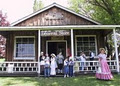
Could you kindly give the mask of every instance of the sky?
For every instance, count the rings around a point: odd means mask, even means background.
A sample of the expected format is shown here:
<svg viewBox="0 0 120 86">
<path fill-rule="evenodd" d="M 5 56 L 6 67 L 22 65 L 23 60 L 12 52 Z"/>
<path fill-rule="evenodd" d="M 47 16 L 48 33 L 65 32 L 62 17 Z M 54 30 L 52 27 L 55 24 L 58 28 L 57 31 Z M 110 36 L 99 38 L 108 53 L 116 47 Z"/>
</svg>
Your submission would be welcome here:
<svg viewBox="0 0 120 86">
<path fill-rule="evenodd" d="M 3 12 L 3 13 L 7 13 L 7 20 L 11 23 L 17 21 L 18 19 L 22 19 L 21 18 L 26 16 L 30 14 L 31 13 L 33 13 L 33 8 L 34 0 L 0 0 L 0 10 L 4 11 Z M 49 5 L 55 2 L 66 7 L 68 7 L 68 2 L 67 1 L 69 0 L 42 0 L 42 1 L 44 5 L 45 6 Z"/>
</svg>

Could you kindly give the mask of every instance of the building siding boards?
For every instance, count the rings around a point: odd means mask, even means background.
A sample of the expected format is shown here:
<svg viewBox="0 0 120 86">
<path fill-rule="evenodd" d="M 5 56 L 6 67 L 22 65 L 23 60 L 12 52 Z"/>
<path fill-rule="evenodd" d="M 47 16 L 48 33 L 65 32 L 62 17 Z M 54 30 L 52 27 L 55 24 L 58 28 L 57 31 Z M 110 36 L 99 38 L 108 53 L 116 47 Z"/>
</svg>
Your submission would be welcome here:
<svg viewBox="0 0 120 86">
<path fill-rule="evenodd" d="M 53 7 L 43 12 L 28 19 L 14 26 L 49 26 L 64 25 L 95 25 L 95 24 L 89 21 L 84 19 L 81 17 L 75 15 L 66 11 L 56 7 Z"/>
<path fill-rule="evenodd" d="M 38 31 L 33 30 L 31 31 L 12 31 L 8 32 L 7 37 L 7 41 L 6 48 L 7 46 L 6 53 L 6 60 L 9 61 L 37 61 L 38 59 Z M 50 8 L 41 12 L 40 13 L 26 19 L 25 20 L 18 23 L 13 26 L 56 26 L 73 25 L 95 25 L 97 24 L 84 18 L 67 11 L 61 8 L 54 6 Z M 35 36 L 35 60 L 14 60 L 14 41 L 15 36 Z M 76 54 L 75 47 L 75 36 L 78 35 L 96 35 L 97 46 L 97 50 L 99 53 L 99 48 L 104 46 L 105 45 L 103 41 L 104 41 L 104 36 L 110 32 L 106 30 L 107 31 L 101 30 L 91 30 L 87 29 L 83 30 L 79 29 L 80 30 L 74 30 L 74 53 L 76 56 L 75 52 Z M 51 39 L 50 35 L 49 37 L 41 37 L 41 51 L 45 52 L 46 54 L 46 42 L 47 40 L 51 40 Z M 71 50 L 71 40 L 70 36 L 64 36 L 64 40 L 67 40 L 67 48 L 70 48 Z"/>
<path fill-rule="evenodd" d="M 7 48 L 6 53 L 6 61 L 37 61 L 38 59 L 38 31 L 10 31 L 12 32 L 8 32 L 6 37 L 7 39 L 6 50 Z M 35 60 L 14 60 L 14 40 L 15 36 L 35 36 Z M 75 47 L 76 49 L 75 45 L 76 47 L 75 43 L 76 45 L 75 36 L 78 35 L 96 35 L 97 47 L 97 52 L 99 52 L 99 48 L 103 47 L 105 46 L 104 39 L 104 35 L 105 31 L 103 30 L 92 30 L 86 29 L 88 30 L 74 30 L 74 53 L 76 56 L 76 52 L 75 49 L 76 51 Z M 42 51 L 46 53 L 46 42 L 47 40 L 51 40 L 51 37 L 49 36 L 47 37 L 41 37 L 41 51 Z M 70 36 L 64 36 L 64 40 L 67 40 L 67 48 L 70 48 L 71 50 L 71 40 Z"/>
<path fill-rule="evenodd" d="M 37 61 L 38 55 L 38 39 L 37 41 L 38 37 L 37 31 L 13 31 L 11 32 L 7 32 L 9 33 L 7 37 L 7 41 L 6 48 L 7 46 L 6 51 L 6 61 Z M 15 60 L 14 57 L 14 44 L 15 36 L 35 36 L 35 60 Z"/>
</svg>

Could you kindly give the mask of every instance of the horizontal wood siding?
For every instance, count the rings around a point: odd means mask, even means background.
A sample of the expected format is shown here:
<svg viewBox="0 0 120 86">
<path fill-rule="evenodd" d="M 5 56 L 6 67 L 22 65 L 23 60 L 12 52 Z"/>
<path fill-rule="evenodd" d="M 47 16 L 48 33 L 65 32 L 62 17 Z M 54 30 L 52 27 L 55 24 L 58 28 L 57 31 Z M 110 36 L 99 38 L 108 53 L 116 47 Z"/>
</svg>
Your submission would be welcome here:
<svg viewBox="0 0 120 86">
<path fill-rule="evenodd" d="M 54 7 L 52 8 L 47 10 L 43 12 L 28 19 L 14 26 L 48 26 L 63 25 L 93 25 L 95 24 L 87 20 L 82 18 L 83 17 L 80 17 L 68 12 L 56 7 Z"/>
<path fill-rule="evenodd" d="M 7 40 L 6 49 L 6 61 L 33 61 L 33 60 L 16 60 L 12 59 L 14 58 L 14 40 L 15 36 L 35 36 L 35 57 L 36 59 L 34 61 L 37 61 L 38 59 L 38 31 L 10 31 L 12 32 L 7 32 L 6 36 Z M 97 47 L 98 50 L 97 50 L 99 53 L 99 48 L 104 47 L 105 47 L 105 42 L 104 37 L 106 32 L 103 30 L 92 30 L 86 29 L 88 30 L 74 30 L 74 49 L 75 47 L 75 35 L 96 35 Z M 41 51 L 45 52 L 46 54 L 46 42 L 47 40 L 51 40 L 51 39 L 50 35 L 49 37 L 41 37 Z M 70 48 L 71 50 L 71 40 L 70 36 L 64 36 L 64 40 L 67 40 L 67 48 Z"/>
<path fill-rule="evenodd" d="M 6 47 L 7 47 L 6 50 L 6 61 L 32 61 L 34 60 L 14 60 L 14 44 L 15 36 L 35 36 L 35 60 L 34 61 L 37 61 L 38 55 L 38 34 L 37 33 L 39 32 L 35 31 L 15 31 L 11 32 L 8 32 L 7 38 L 7 42 Z"/>
</svg>

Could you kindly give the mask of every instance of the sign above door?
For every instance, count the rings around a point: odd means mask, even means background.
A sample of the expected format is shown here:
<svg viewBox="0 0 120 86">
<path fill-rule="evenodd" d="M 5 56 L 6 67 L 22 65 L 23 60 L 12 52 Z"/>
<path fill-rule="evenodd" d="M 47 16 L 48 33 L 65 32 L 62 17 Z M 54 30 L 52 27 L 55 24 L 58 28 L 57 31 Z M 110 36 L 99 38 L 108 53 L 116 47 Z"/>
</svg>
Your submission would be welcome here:
<svg viewBox="0 0 120 86">
<path fill-rule="evenodd" d="M 70 35 L 70 31 L 68 30 L 47 30 L 45 31 L 41 31 L 41 36 L 69 36 Z"/>
</svg>

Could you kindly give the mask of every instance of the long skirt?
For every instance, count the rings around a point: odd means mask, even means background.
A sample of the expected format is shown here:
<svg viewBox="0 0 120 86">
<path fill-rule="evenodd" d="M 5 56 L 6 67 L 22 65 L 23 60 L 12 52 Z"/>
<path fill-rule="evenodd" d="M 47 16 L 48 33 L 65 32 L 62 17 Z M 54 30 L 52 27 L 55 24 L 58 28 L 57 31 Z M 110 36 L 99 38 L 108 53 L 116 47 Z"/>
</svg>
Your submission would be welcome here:
<svg viewBox="0 0 120 86">
<path fill-rule="evenodd" d="M 113 78 L 113 75 L 111 73 L 111 69 L 110 71 L 109 65 L 108 65 L 106 60 L 101 60 L 100 63 L 100 67 L 98 68 L 100 68 L 96 73 L 96 78 L 98 79 L 109 80 Z M 100 70 L 101 70 L 101 71 L 100 72 Z"/>
<path fill-rule="evenodd" d="M 56 70 L 57 66 L 56 62 L 52 61 L 54 62 L 51 62 L 51 68 L 50 75 L 54 75 L 52 76 L 56 75 Z"/>
<path fill-rule="evenodd" d="M 64 75 L 69 75 L 69 66 L 64 66 Z"/>
</svg>

